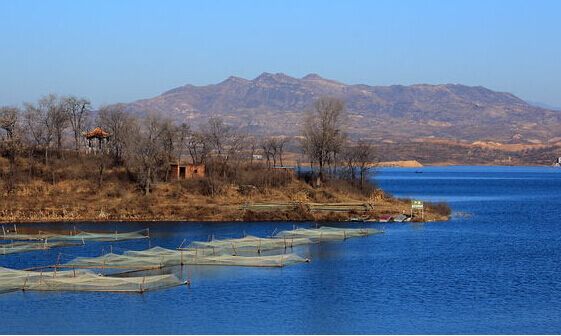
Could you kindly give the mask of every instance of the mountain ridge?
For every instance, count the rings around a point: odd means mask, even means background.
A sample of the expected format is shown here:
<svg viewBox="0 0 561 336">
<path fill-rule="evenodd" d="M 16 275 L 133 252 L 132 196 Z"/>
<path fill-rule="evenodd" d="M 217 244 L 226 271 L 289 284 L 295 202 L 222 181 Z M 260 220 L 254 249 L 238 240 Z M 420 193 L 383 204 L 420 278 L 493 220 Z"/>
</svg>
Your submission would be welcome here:
<svg viewBox="0 0 561 336">
<path fill-rule="evenodd" d="M 399 139 L 404 140 L 422 137 L 441 137 L 472 141 L 481 139 L 505 142 L 546 142 L 550 139 L 561 136 L 561 112 L 533 105 L 510 93 L 494 91 L 482 86 L 469 86 L 461 84 L 426 84 L 375 86 L 363 84 L 346 84 L 311 73 L 299 78 L 289 76 L 283 73 L 271 73 L 265 72 L 252 79 L 231 76 L 218 83 L 201 86 L 187 84 L 167 91 L 156 97 L 139 100 L 126 105 L 127 110 L 137 114 L 160 113 L 181 121 L 200 123 L 211 116 L 221 116 L 229 123 L 255 133 L 296 135 L 305 112 L 311 109 L 315 100 L 323 96 L 333 96 L 343 100 L 349 113 L 349 132 L 356 137 L 369 137 L 375 139 Z"/>
</svg>

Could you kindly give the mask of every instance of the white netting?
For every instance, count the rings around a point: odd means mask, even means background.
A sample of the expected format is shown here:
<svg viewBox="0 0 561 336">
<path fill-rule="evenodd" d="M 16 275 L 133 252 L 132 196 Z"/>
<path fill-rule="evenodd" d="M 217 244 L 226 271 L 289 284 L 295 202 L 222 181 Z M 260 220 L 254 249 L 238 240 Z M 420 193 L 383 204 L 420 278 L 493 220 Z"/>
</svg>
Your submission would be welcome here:
<svg viewBox="0 0 561 336">
<path fill-rule="evenodd" d="M 282 267 L 310 261 L 295 254 L 284 254 L 282 255 L 260 256 L 236 256 L 228 255 L 206 256 L 190 256 L 185 259 L 185 264 L 198 265 L 210 265 L 233 266 L 260 267 Z"/>
<path fill-rule="evenodd" d="M 47 241 L 90 241 L 105 242 L 118 241 L 149 238 L 146 230 L 142 230 L 138 231 L 121 233 L 114 232 L 114 233 L 109 232 L 105 233 L 96 233 L 81 231 L 76 234 L 72 235 L 54 235 L 47 237 Z"/>
<path fill-rule="evenodd" d="M 102 269 L 106 268 L 135 269 L 147 269 L 181 265 L 206 265 L 229 266 L 266 267 L 282 267 L 298 263 L 305 262 L 308 260 L 293 254 L 286 254 L 266 256 L 243 256 L 223 254 L 213 255 L 204 254 L 197 250 L 170 250 L 159 247 L 141 251 L 128 251 L 121 255 L 112 253 L 107 254 L 97 257 L 80 257 L 76 258 L 64 265 L 65 267 L 88 268 Z"/>
<path fill-rule="evenodd" d="M 248 236 L 241 238 L 229 239 L 213 240 L 206 242 L 200 242 L 198 241 L 192 242 L 187 248 L 183 248 L 179 250 L 191 250 L 195 249 L 201 251 L 205 254 L 229 254 L 236 255 L 240 253 L 259 253 L 263 251 L 277 250 L 281 250 L 298 246 L 311 244 L 313 243 L 310 239 L 304 238 L 285 237 L 277 238 L 263 238 L 252 236 Z"/>
<path fill-rule="evenodd" d="M 324 227 L 326 226 L 315 229 L 308 229 L 298 228 L 300 229 L 282 231 L 276 234 L 275 237 L 282 238 L 306 238 L 318 241 L 337 240 L 342 240 L 354 237 L 368 236 L 375 234 L 383 233 L 383 231 L 369 228 L 359 228 L 361 229 L 346 228 Z"/>
<path fill-rule="evenodd" d="M 71 243 L 69 242 L 44 242 L 28 241 L 26 242 L 14 242 L 10 243 L 0 244 L 0 255 L 5 255 L 10 254 L 27 252 L 40 250 L 44 250 L 56 247 L 78 246 L 82 244 Z"/>
<path fill-rule="evenodd" d="M 293 253 L 285 254 L 261 255 L 261 251 L 274 251 L 329 240 L 342 240 L 353 237 L 367 236 L 384 232 L 373 229 L 364 229 L 321 227 L 316 229 L 297 229 L 278 232 L 273 238 L 262 238 L 251 236 L 233 239 L 214 240 L 207 242 L 192 242 L 189 247 L 175 250 L 159 247 L 138 251 L 127 251 L 122 254 L 109 253 L 98 257 L 78 257 L 63 265 L 55 265 L 55 271 L 46 272 L 15 270 L 0 267 L 0 292 L 19 290 L 60 291 L 142 292 L 182 284 L 175 275 L 159 275 L 136 277 L 103 276 L 93 271 L 108 269 L 135 270 L 148 270 L 171 266 L 188 265 L 238 266 L 259 267 L 281 267 L 309 261 Z M 43 242 L 18 242 L 7 244 L 0 244 L 0 253 L 5 254 L 72 244 L 72 241 L 110 241 L 146 238 L 142 231 L 125 233 L 96 233 L 80 232 L 74 235 L 48 235 Z M 30 235 L 18 235 L 25 238 Z M 72 269 L 64 271 L 60 269 Z"/>
<path fill-rule="evenodd" d="M 157 275 L 138 277 L 116 277 L 104 276 L 92 273 L 85 273 L 72 277 L 46 277 L 32 283 L 25 288 L 25 290 L 44 291 L 84 291 L 107 292 L 142 292 L 172 287 L 183 284 L 175 275 Z"/>
<path fill-rule="evenodd" d="M 4 240 L 25 241 L 37 241 L 44 240 L 50 235 L 42 233 L 36 234 L 26 234 L 10 233 L 6 233 L 1 236 L 0 235 L 0 239 Z"/>
<path fill-rule="evenodd" d="M 0 293 L 3 292 L 19 290 L 24 289 L 24 287 L 43 278 L 54 277 L 74 277 L 84 273 L 87 271 L 81 270 L 62 271 L 54 272 L 40 272 L 20 270 L 6 268 L 0 267 Z"/>
<path fill-rule="evenodd" d="M 158 289 L 166 288 L 183 284 L 175 275 L 158 275 L 138 277 L 125 277 L 103 276 L 87 271 L 82 270 L 60 271 L 43 272 L 16 270 L 4 268 L 0 268 L 0 292 L 4 292 L 20 290 L 45 291 L 85 291 L 108 292 L 141 292 Z"/>
<path fill-rule="evenodd" d="M 79 241 L 83 242 L 88 241 L 107 242 L 149 238 L 147 229 L 137 231 L 120 233 L 116 232 L 109 232 L 99 233 L 80 231 L 74 234 L 58 234 L 46 232 L 39 232 L 36 234 L 30 234 L 4 233 L 1 237 L 2 240 L 30 241 L 36 240 L 49 241 Z"/>
</svg>

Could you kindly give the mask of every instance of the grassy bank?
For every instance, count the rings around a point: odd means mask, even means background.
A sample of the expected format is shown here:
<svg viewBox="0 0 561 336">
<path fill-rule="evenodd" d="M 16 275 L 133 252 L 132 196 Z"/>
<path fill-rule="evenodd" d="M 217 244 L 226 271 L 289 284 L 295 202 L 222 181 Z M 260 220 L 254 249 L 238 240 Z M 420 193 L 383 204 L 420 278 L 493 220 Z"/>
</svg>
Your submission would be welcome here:
<svg viewBox="0 0 561 336">
<path fill-rule="evenodd" d="M 353 217 L 376 218 L 383 215 L 394 215 L 405 212 L 409 213 L 410 205 L 407 201 L 395 199 L 370 185 L 367 190 L 345 180 L 330 179 L 320 187 L 313 187 L 290 171 L 270 169 L 260 165 L 240 165 L 231 170 L 224 178 L 203 178 L 184 180 L 170 180 L 158 183 L 149 195 L 145 195 L 137 183 L 131 180 L 127 170 L 121 167 L 109 167 L 105 170 L 101 187 L 94 166 L 90 167 L 83 160 L 69 157 L 48 167 L 36 164 L 32 167 L 21 161 L 18 182 L 10 187 L 9 192 L 4 180 L 0 184 L 0 222 L 62 221 L 129 221 L 162 220 L 197 221 L 343 221 Z M 425 211 L 425 220 L 444 220 L 449 216 L 448 212 L 436 208 Z M 309 205 L 318 204 L 357 204 L 341 211 L 333 211 L 328 208 Z M 254 208 L 253 204 L 267 204 L 273 206 Z M 33 169 L 33 177 L 27 177 L 27 169 Z M 6 167 L 7 161 L 0 161 L 0 167 Z M 289 204 L 284 207 L 278 204 Z"/>
</svg>

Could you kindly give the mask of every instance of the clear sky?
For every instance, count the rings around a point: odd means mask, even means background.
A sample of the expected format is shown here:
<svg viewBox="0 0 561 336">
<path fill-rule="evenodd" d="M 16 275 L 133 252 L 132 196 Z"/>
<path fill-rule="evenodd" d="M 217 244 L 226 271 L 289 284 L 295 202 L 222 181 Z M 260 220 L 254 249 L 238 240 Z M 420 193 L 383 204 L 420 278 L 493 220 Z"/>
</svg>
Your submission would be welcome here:
<svg viewBox="0 0 561 336">
<path fill-rule="evenodd" d="M 280 72 L 299 77 L 311 72 L 344 82 L 377 85 L 425 83 L 458 83 L 484 86 L 495 90 L 511 92 L 525 99 L 561 107 L 561 1 L 455 1 L 326 1 L 240 1 L 167 1 L 87 0 L 57 1 L 0 0 L 0 106 L 34 100 L 47 93 L 72 94 L 89 97 L 96 106 L 106 103 L 123 102 L 155 96 L 166 90 L 188 83 L 198 85 L 220 82 L 231 74 L 251 79 L 263 72 Z"/>
</svg>

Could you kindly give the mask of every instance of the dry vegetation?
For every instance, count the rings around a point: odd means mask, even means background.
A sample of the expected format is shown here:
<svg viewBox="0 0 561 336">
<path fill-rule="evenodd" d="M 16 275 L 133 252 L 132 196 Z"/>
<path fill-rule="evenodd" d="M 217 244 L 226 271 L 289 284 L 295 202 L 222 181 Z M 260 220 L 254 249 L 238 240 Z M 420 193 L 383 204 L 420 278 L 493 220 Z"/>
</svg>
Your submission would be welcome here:
<svg viewBox="0 0 561 336">
<path fill-rule="evenodd" d="M 102 107 L 95 121 L 110 137 L 87 147 L 83 135 L 89 122 L 89 102 L 85 99 L 49 95 L 34 104 L 26 104 L 23 111 L 16 108 L 0 108 L 0 221 L 145 220 L 220 221 L 251 220 L 345 220 L 358 216 L 373 218 L 387 213 L 393 215 L 408 211 L 409 204 L 389 197 L 369 182 L 370 165 L 376 161 L 374 146 L 367 142 L 350 142 L 342 130 L 344 108 L 342 103 L 332 98 L 321 98 L 305 121 L 299 145 L 313 169 L 303 172 L 283 167 L 283 152 L 292 140 L 284 137 L 253 138 L 227 125 L 220 118 L 213 118 L 195 130 L 184 124 L 179 125 L 168 119 L 152 115 L 142 118 L 132 117 L 119 105 Z M 188 158 L 191 163 L 205 165 L 205 176 L 186 179 L 173 179 L 170 173 L 170 163 L 177 162 Z M 312 203 L 335 203 L 358 204 L 356 209 L 319 210 L 309 208 Z M 435 206 L 428 211 L 427 220 L 444 219 L 450 214 Z M 246 205 L 268 203 L 270 208 L 257 210 Z M 260 154 L 263 159 L 255 159 L 255 154 Z"/>
<path fill-rule="evenodd" d="M 2 205 L 0 211 L 1 221 L 61 221 L 84 220 L 171 220 L 194 221 L 235 221 L 239 220 L 254 221 L 291 220 L 297 221 L 312 220 L 347 220 L 350 216 L 367 215 L 374 218 L 386 214 L 395 214 L 409 211 L 410 202 L 394 199 L 371 186 L 366 193 L 357 185 L 340 179 L 327 180 L 321 188 L 315 188 L 294 175 L 283 170 L 270 170 L 262 164 L 247 164 L 225 179 L 196 178 L 158 183 L 147 196 L 136 183 L 130 181 L 128 172 L 122 167 L 108 167 L 102 187 L 98 187 L 97 176 L 88 169 L 87 160 L 76 157 L 68 157 L 63 161 L 57 162 L 54 174 L 42 174 L 25 183 L 19 183 L 8 195 L 4 179 L 0 183 Z M 373 204 L 375 210 L 368 213 L 356 212 L 337 213 L 331 212 L 311 212 L 305 207 L 305 203 L 338 203 L 342 202 L 368 202 Z M 289 210 L 257 211 L 243 210 L 243 205 L 249 203 L 280 203 L 293 202 L 301 205 Z M 450 213 L 435 210 L 427 212 L 427 220 L 445 219 Z M 30 167 L 25 159 L 19 163 L 20 174 L 26 174 Z M 1 173 L 6 174 L 7 160 L 3 159 L 0 163 Z M 46 167 L 36 164 L 33 168 L 37 172 L 43 171 Z"/>
</svg>

